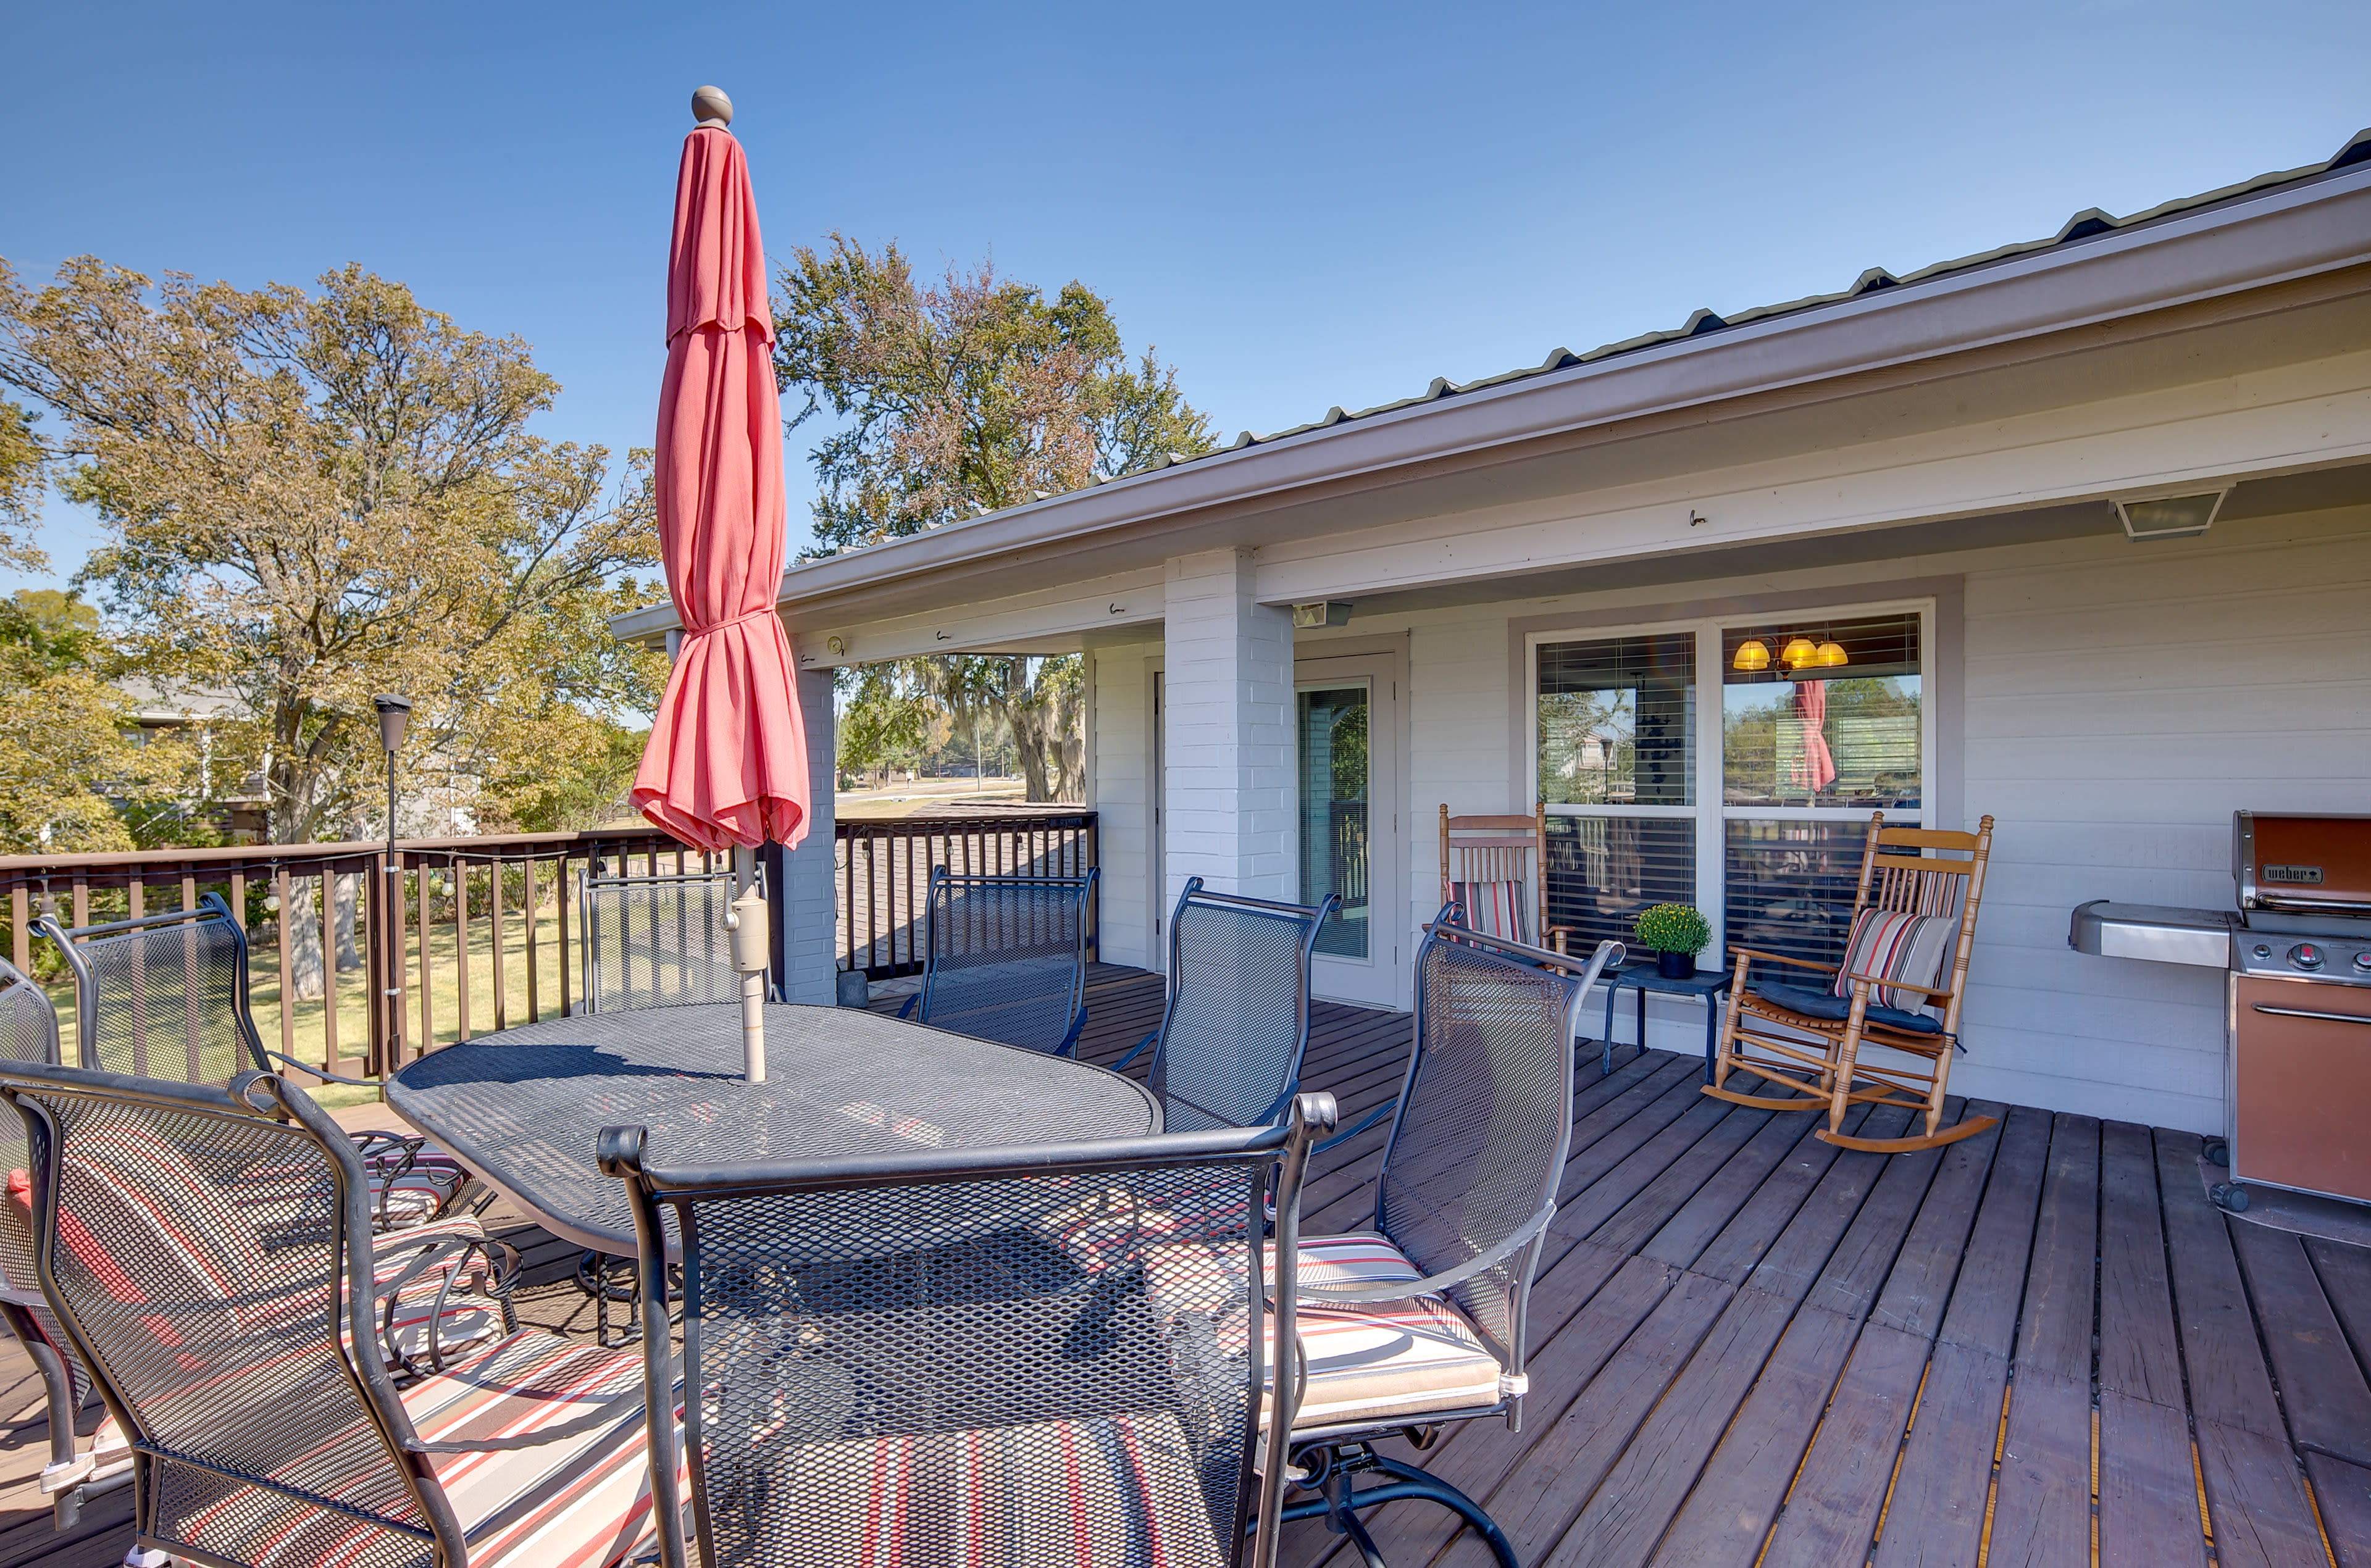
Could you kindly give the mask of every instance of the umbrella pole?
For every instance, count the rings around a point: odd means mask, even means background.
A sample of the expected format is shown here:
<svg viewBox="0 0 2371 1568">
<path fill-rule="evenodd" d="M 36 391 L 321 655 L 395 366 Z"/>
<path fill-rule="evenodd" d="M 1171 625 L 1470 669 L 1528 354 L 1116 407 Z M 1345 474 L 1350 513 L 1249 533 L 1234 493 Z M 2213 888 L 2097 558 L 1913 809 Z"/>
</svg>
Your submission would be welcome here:
<svg viewBox="0 0 2371 1568">
<path fill-rule="evenodd" d="M 733 850 L 735 896 L 727 914 L 726 926 L 731 932 L 734 966 L 741 977 L 741 1009 L 746 1081 L 761 1083 L 766 1078 L 764 1028 L 765 974 L 770 937 L 768 905 L 756 885 L 756 851 L 751 847 L 735 845 Z"/>
</svg>

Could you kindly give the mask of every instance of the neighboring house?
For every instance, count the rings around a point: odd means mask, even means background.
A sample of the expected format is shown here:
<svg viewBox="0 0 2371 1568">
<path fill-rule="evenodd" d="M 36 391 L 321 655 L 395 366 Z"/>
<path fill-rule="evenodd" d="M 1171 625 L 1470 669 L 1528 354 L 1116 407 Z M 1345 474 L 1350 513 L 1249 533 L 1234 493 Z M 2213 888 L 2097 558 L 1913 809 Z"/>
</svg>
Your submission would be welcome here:
<svg viewBox="0 0 2371 1568">
<path fill-rule="evenodd" d="M 1870 810 L 1941 826 L 1998 823 L 1954 1090 L 2198 1130 L 2222 1128 L 2224 977 L 2215 972 L 2076 955 L 2065 943 L 2070 908 L 2091 897 L 2228 908 L 2232 810 L 2371 811 L 2371 132 L 2331 161 L 2121 218 L 2084 212 L 2056 236 L 1898 277 L 1872 271 L 1843 292 L 1686 326 L 1316 423 L 1103 485 L 790 569 L 779 602 L 797 652 L 818 781 L 815 831 L 788 860 L 795 995 L 829 1000 L 831 666 L 921 654 L 991 651 L 1089 654 L 1089 803 L 1101 813 L 1103 957 L 1159 968 L 1161 919 L 1188 874 L 1225 890 L 1292 899 L 1345 881 L 1326 861 L 1365 845 L 1364 950 L 1319 959 L 1321 992 L 1405 1006 L 1417 928 L 1438 906 L 1438 811 L 1553 813 L 1552 917 L 1595 939 L 1662 897 L 1702 905 L 1722 942 L 1833 951 L 1835 901 Z M 1787 642 L 1829 653 L 1821 686 L 1784 679 Z M 618 621 L 619 635 L 654 640 L 672 622 L 666 606 Z M 1338 748 L 1357 709 L 1364 769 Z"/>
<path fill-rule="evenodd" d="M 128 703 L 140 744 L 159 732 L 195 731 L 201 761 L 198 793 L 189 803 L 192 810 L 203 807 L 233 842 L 261 843 L 270 837 L 270 790 L 264 773 L 254 770 L 237 779 L 215 777 L 212 726 L 248 714 L 244 699 L 230 692 L 197 687 L 163 688 L 144 677 L 133 676 L 115 683 Z M 471 836 L 479 831 L 475 812 L 459 801 L 474 798 L 478 780 L 471 775 L 446 772 L 439 752 L 406 756 L 398 805 L 399 833 L 405 838 L 424 838 Z M 366 838 L 383 827 L 383 794 L 373 790 Z"/>
</svg>

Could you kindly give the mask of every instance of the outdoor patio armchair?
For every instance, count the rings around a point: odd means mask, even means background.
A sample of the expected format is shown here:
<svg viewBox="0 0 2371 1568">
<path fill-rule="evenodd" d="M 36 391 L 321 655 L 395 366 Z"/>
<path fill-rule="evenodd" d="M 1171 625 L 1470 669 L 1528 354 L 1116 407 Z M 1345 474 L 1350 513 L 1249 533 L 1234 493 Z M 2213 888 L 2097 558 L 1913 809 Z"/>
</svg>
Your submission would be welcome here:
<svg viewBox="0 0 2371 1568">
<path fill-rule="evenodd" d="M 555 1562 L 607 1564 L 626 1557 L 648 1528 L 648 1478 L 641 1429 L 645 1405 L 638 1359 L 531 1330 L 505 1335 L 400 1389 L 385 1355 L 386 1261 L 373 1245 L 367 1181 L 353 1145 L 306 1095 L 268 1074 L 241 1074 L 222 1089 L 29 1064 L 0 1066 L 0 1090 L 28 1128 L 36 1265 L 44 1295 L 105 1399 L 135 1478 L 135 1562 L 161 1563 L 168 1553 L 204 1562 L 280 1568 L 320 1562 L 521 1568 Z"/>
<path fill-rule="evenodd" d="M 731 871 L 640 876 L 602 876 L 589 870 L 578 873 L 584 1009 L 596 1014 L 668 1006 L 734 1002 L 741 996 L 741 977 L 734 965 L 728 912 L 736 890 Z"/>
<path fill-rule="evenodd" d="M 1170 918 L 1167 993 L 1162 1022 L 1115 1065 L 1121 1069 L 1151 1049 L 1150 1087 L 1163 1106 L 1164 1126 L 1170 1130 L 1263 1125 L 1281 1114 L 1296 1092 L 1310 1029 L 1312 962 L 1320 928 L 1341 906 L 1339 896 L 1330 894 L 1318 905 L 1301 905 L 1209 892 L 1199 877 L 1189 878 Z"/>
<path fill-rule="evenodd" d="M 925 901 L 926 965 L 921 990 L 899 1007 L 899 1018 L 914 1011 L 922 1023 L 1050 1055 L 1073 1055 L 1086 1020 L 1084 988 L 1087 942 L 1099 870 L 1092 868 L 1080 877 L 957 876 L 940 866 L 932 870 Z"/>
<path fill-rule="evenodd" d="M 1291 1430 L 1290 1475 L 1306 1497 L 1285 1509 L 1284 1518 L 1324 1517 L 1373 1563 L 1381 1561 L 1357 1513 L 1389 1501 L 1421 1498 L 1451 1508 L 1468 1522 L 1506 1568 L 1516 1568 L 1510 1546 L 1485 1510 L 1455 1487 L 1372 1448 L 1376 1438 L 1406 1432 L 1428 1448 L 1431 1430 L 1445 1423 L 1500 1414 L 1519 1431 L 1524 1395 L 1527 1305 L 1571 1135 L 1574 1036 L 1581 1000 L 1602 970 L 1623 958 L 1622 944 L 1602 941 L 1585 964 L 1509 940 L 1435 922 L 1417 952 L 1415 1046 L 1378 1177 L 1371 1226 L 1360 1233 L 1299 1239 L 1299 1411 Z M 1358 1477 L 1380 1473 L 1385 1481 L 1361 1489 Z"/>
<path fill-rule="evenodd" d="M 1976 833 L 1886 825 L 1881 813 L 1873 814 L 1865 842 L 1851 920 L 1841 965 L 1824 964 L 1795 955 L 1736 949 L 1734 974 L 1719 1036 L 1715 1079 L 1703 1093 L 1752 1108 L 1827 1111 L 1829 1124 L 1815 1135 L 1843 1147 L 1880 1153 L 1914 1152 L 1960 1140 L 1995 1125 L 1996 1117 L 1967 1114 L 1949 1127 L 1941 1126 L 1994 822 L 1984 815 Z M 1901 1138 L 1865 1137 L 1843 1130 L 1845 1114 L 1856 1103 L 1909 1107 L 1921 1114 L 1923 1129 Z M 1743 1073 L 1792 1092 L 1777 1096 L 1728 1088 L 1730 1073 Z M 1827 977 L 1810 986 L 1765 975 L 1781 965 Z"/>
<path fill-rule="evenodd" d="M 193 906 L 87 927 L 66 928 L 47 913 L 35 918 L 31 928 L 56 945 L 74 978 L 79 1063 L 88 1069 L 199 1084 L 219 1084 L 243 1070 L 276 1071 L 275 1064 L 348 1086 L 376 1087 L 263 1046 L 250 1007 L 249 951 L 245 932 L 220 894 L 207 893 Z M 373 1129 L 351 1134 L 369 1174 L 377 1226 L 384 1229 L 427 1223 L 465 1199 L 469 1175 L 458 1163 L 411 1134 Z"/>
<path fill-rule="evenodd" d="M 1274 1562 L 1283 1473 L 1269 1466 L 1251 1507 L 1264 1382 L 1278 1382 L 1290 1424 L 1293 1382 L 1266 1377 L 1267 1300 L 1284 1343 L 1294 1338 L 1293 1251 L 1288 1244 L 1269 1282 L 1257 1216 L 1271 1192 L 1289 1243 L 1313 1135 L 1333 1119 L 1331 1097 L 1308 1095 L 1278 1124 L 1060 1146 L 769 1165 L 672 1167 L 639 1126 L 604 1131 L 600 1162 L 631 1190 L 646 1303 L 656 1303 L 670 1256 L 679 1257 L 685 1295 L 682 1445 L 688 1456 L 692 1543 L 664 1479 L 657 1506 L 661 1563 L 684 1568 L 693 1543 L 705 1568 L 822 1562 L 1167 1564 L 1200 1568 L 1239 1563 L 1255 1513 L 1251 1562 Z M 659 1389 L 672 1372 L 663 1309 L 645 1305 L 646 1378 Z M 677 1474 L 676 1428 L 654 1399 L 653 1474 Z M 1071 1225 L 1087 1228 L 1093 1245 L 1066 1249 L 1047 1238 Z"/>
</svg>

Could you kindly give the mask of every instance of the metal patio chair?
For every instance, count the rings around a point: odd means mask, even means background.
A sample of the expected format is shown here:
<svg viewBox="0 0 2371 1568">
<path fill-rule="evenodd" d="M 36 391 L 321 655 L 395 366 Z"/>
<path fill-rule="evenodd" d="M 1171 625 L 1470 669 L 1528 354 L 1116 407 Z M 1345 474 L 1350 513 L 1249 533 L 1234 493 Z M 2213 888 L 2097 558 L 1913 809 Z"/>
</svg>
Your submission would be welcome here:
<svg viewBox="0 0 2371 1568">
<path fill-rule="evenodd" d="M 1425 1449 L 1439 1424 L 1498 1414 L 1521 1430 L 1528 1300 L 1572 1131 L 1573 1037 L 1582 999 L 1601 972 L 1623 958 L 1622 943 L 1602 941 L 1584 964 L 1500 937 L 1433 923 L 1417 955 L 1416 1042 L 1378 1179 L 1371 1228 L 1356 1234 L 1299 1239 L 1299 1410 L 1290 1442 L 1293 1482 L 1309 1495 L 1284 1509 L 1285 1519 L 1323 1517 L 1374 1563 L 1381 1562 L 1357 1512 L 1389 1501 L 1421 1498 L 1451 1508 L 1471 1525 L 1505 1568 L 1517 1568 L 1510 1545 L 1480 1505 L 1452 1485 L 1372 1448 L 1377 1438 L 1406 1432 Z M 1356 1478 L 1376 1472 L 1387 1479 L 1360 1490 Z"/>
<path fill-rule="evenodd" d="M 242 1070 L 276 1071 L 275 1062 L 320 1079 L 358 1087 L 377 1087 L 264 1047 L 251 1014 L 247 936 L 221 895 L 208 892 L 191 907 L 79 928 L 66 928 L 47 913 L 35 918 L 31 928 L 59 947 L 75 981 L 79 1065 L 90 1069 L 197 1084 L 220 1084 Z M 378 1227 L 382 1229 L 430 1222 L 467 1197 L 468 1173 L 417 1135 L 374 1129 L 350 1134 L 370 1174 Z"/>
<path fill-rule="evenodd" d="M 398 1389 L 390 1324 L 404 1287 L 389 1292 L 372 1234 L 365 1173 L 351 1142 L 305 1094 L 269 1074 L 243 1073 L 220 1089 L 65 1067 L 0 1065 L 0 1091 L 29 1131 L 35 1260 L 45 1297 L 107 1401 L 111 1425 L 132 1457 L 136 1546 L 127 1562 L 161 1566 L 168 1558 L 264 1568 L 315 1562 L 523 1568 L 561 1560 L 607 1564 L 626 1557 L 648 1526 L 640 1361 L 533 1330 L 493 1337 L 445 1370 L 430 1369 Z M 380 1239 L 411 1247 L 417 1232 Z"/>
<path fill-rule="evenodd" d="M 0 1113 L 0 1167 L 9 1179 L 8 1201 L 0 1202 L 0 1317 L 26 1351 L 42 1382 L 50 1427 L 51 1458 L 40 1476 L 40 1491 L 50 1498 L 56 1528 L 65 1530 L 78 1522 L 84 1502 L 131 1483 L 131 1455 L 118 1447 L 102 1454 L 95 1444 L 86 1450 L 75 1428 L 92 1384 L 65 1332 L 40 1290 L 31 1221 L 29 1147 L 20 1118 Z M 58 1019 L 43 989 L 12 965 L 0 960 L 0 1061 L 57 1066 L 62 1059 Z"/>
<path fill-rule="evenodd" d="M 1779 1111 L 1826 1109 L 1829 1124 L 1815 1136 L 1838 1147 L 1879 1153 L 1914 1152 L 1957 1141 L 1995 1126 L 1997 1118 L 1976 1113 L 1942 1127 L 1949 1070 L 1960 1043 L 1960 1019 L 1992 837 L 1993 817 L 1984 816 L 1976 833 L 1886 825 L 1881 813 L 1873 814 L 1864 848 L 1843 965 L 1832 965 L 1753 949 L 1735 949 L 1736 968 L 1718 1042 L 1716 1078 L 1702 1092 L 1738 1104 Z M 1843 1120 L 1855 1103 L 1906 1106 L 1923 1114 L 1924 1131 L 1896 1139 L 1844 1134 Z M 1833 977 L 1815 988 L 1753 977 L 1754 965 L 1787 965 Z M 1749 1093 L 1725 1087 L 1730 1072 L 1741 1072 L 1815 1099 Z M 1866 1047 L 1880 1047 L 1887 1055 L 1867 1058 Z"/>
<path fill-rule="evenodd" d="M 921 990 L 899 1007 L 898 1018 L 915 1012 L 924 1024 L 1050 1055 L 1073 1055 L 1087 1017 L 1083 996 L 1090 912 L 1099 871 L 1092 868 L 1080 877 L 956 876 L 938 866 L 932 869 L 925 903 L 926 964 Z"/>
<path fill-rule="evenodd" d="M 728 871 L 642 876 L 602 876 L 580 870 L 578 880 L 584 1011 L 597 1014 L 659 1007 L 738 1001 L 742 978 L 734 967 L 727 917 L 734 894 L 734 875 Z M 762 867 L 756 886 L 763 890 Z"/>
<path fill-rule="evenodd" d="M 1313 907 L 1209 892 L 1195 876 L 1188 879 L 1170 919 L 1167 994 L 1162 1023 L 1114 1065 L 1116 1071 L 1151 1049 L 1150 1087 L 1162 1105 L 1165 1129 L 1175 1130 L 1266 1124 L 1282 1113 L 1296 1092 L 1310 1028 L 1312 960 L 1320 928 L 1341 905 L 1336 894 Z"/>
<path fill-rule="evenodd" d="M 1311 1094 L 1277 1124 L 1042 1147 L 789 1164 L 670 1168 L 639 1126 L 604 1131 L 600 1163 L 631 1190 L 646 1301 L 654 1301 L 676 1235 L 688 1302 L 681 1354 L 693 1529 L 663 1481 L 655 1510 L 665 1568 L 716 1568 L 820 1562 L 1169 1564 L 1217 1568 L 1248 1559 L 1261 1568 L 1274 1562 L 1283 1470 L 1268 1466 L 1252 1509 L 1270 1297 L 1282 1340 L 1293 1338 L 1293 1256 L 1288 1245 L 1270 1283 L 1256 1216 L 1271 1191 L 1289 1242 L 1313 1134 L 1333 1119 L 1330 1097 Z M 671 1376 L 666 1324 L 652 1307 L 642 1334 L 651 1389 Z M 675 1425 L 654 1398 L 653 1474 L 677 1473 Z M 1095 1245 L 1082 1255 L 1045 1239 L 1074 1216 L 1095 1227 Z"/>
</svg>

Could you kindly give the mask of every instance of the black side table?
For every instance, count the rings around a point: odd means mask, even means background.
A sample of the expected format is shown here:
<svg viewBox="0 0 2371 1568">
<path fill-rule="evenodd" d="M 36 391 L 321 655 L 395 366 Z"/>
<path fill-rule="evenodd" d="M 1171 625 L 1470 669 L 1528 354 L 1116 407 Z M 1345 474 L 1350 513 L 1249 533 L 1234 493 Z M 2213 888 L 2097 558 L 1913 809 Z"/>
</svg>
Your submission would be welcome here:
<svg viewBox="0 0 2371 1568">
<path fill-rule="evenodd" d="M 1688 978 L 1677 979 L 1663 977 L 1652 963 L 1606 970 L 1600 978 L 1606 990 L 1606 1017 L 1600 1076 L 1611 1073 L 1612 1033 L 1615 997 L 1624 986 L 1636 990 L 1639 1045 L 1644 1047 L 1647 1013 L 1647 998 L 1648 992 L 1695 997 L 1703 999 L 1706 1015 L 1705 1043 L 1706 1083 L 1714 1082 L 1716 1053 L 1723 997 L 1732 983 L 1729 971 L 1700 969 Z"/>
</svg>

